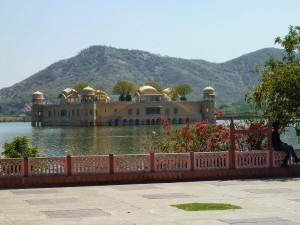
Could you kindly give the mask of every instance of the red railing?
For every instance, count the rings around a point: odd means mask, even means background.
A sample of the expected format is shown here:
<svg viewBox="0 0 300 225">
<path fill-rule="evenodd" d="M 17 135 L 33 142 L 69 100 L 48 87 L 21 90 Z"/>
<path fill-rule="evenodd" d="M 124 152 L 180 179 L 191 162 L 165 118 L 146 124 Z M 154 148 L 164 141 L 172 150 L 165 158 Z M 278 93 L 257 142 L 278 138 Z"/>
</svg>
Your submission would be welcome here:
<svg viewBox="0 0 300 225">
<path fill-rule="evenodd" d="M 93 181 L 97 182 L 102 181 L 100 177 L 110 176 L 107 180 L 112 181 L 121 179 L 119 175 L 123 176 L 125 180 L 146 179 L 144 180 L 159 179 L 169 179 L 165 175 L 171 173 L 175 174 L 174 179 L 178 177 L 182 178 L 182 174 L 189 173 L 187 177 L 193 177 L 196 173 L 198 178 L 201 175 L 208 177 L 207 173 L 212 173 L 216 177 L 220 177 L 220 170 L 223 176 L 235 175 L 233 176 L 241 175 L 243 171 L 250 174 L 254 171 L 261 171 L 260 175 L 267 174 L 272 175 L 272 168 L 280 167 L 281 162 L 285 156 L 284 152 L 273 151 L 271 147 L 271 128 L 270 123 L 267 128 L 259 131 L 255 130 L 236 130 L 231 121 L 231 143 L 229 151 L 211 152 L 170 153 L 156 153 L 152 152 L 148 154 L 117 155 L 77 156 L 55 157 L 31 158 L 5 159 L 0 159 L 0 187 L 4 181 L 8 182 L 6 186 L 11 185 L 11 181 L 15 179 L 19 179 L 17 183 L 24 185 L 24 178 L 37 178 L 36 183 L 40 182 L 42 179 L 45 184 L 52 177 L 62 178 L 62 180 L 50 181 L 63 183 L 67 181 L 64 177 L 72 178 L 69 182 L 83 182 L 89 176 L 97 176 Z M 268 141 L 268 150 L 236 151 L 234 135 L 238 133 L 248 134 L 252 132 L 258 132 L 265 133 Z M 296 169 L 295 173 L 300 175 L 300 169 Z M 296 150 L 296 154 L 300 157 L 300 150 Z M 134 176 L 136 174 L 143 174 L 142 177 Z M 289 164 L 295 165 L 290 159 Z M 293 168 L 300 168 L 300 166 L 293 166 Z M 157 178 L 162 174 L 163 178 Z M 134 178 L 129 178 L 132 174 Z M 9 183 L 6 179 L 10 179 Z"/>
<path fill-rule="evenodd" d="M 190 153 L 168 153 L 164 154 L 160 153 L 154 153 L 138 155 L 119 155 L 83 156 L 51 157 L 41 158 L 0 159 L 0 179 L 4 177 L 21 177 L 61 175 L 69 175 L 110 174 L 135 173 L 181 172 L 192 171 L 229 169 L 230 156 L 229 152 L 192 152 Z M 275 167 L 279 167 L 282 161 L 285 156 L 285 152 L 274 152 L 274 160 L 270 164 L 269 157 L 270 151 L 258 150 L 245 152 L 235 151 L 235 169 L 252 168 L 264 168 Z M 296 154 L 300 156 L 300 150 L 296 150 Z M 294 164 L 291 160 L 288 164 L 292 165 Z"/>
</svg>

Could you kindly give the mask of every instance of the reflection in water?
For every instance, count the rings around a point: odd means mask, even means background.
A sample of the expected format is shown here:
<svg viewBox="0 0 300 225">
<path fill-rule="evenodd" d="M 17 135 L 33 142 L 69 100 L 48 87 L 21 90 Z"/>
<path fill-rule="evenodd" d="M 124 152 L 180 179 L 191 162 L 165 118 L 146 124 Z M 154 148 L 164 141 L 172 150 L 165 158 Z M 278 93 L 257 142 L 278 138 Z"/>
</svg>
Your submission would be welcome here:
<svg viewBox="0 0 300 225">
<path fill-rule="evenodd" d="M 31 124 L 26 122 L 19 122 L 15 123 L 0 123 L 0 148 L 2 152 L 4 141 L 10 141 L 17 136 L 27 136 L 31 139 L 30 144 L 35 146 L 39 146 L 41 153 L 45 156 L 64 156 L 69 154 L 74 155 L 104 155 L 112 153 L 117 154 L 147 153 L 146 149 L 145 147 L 151 131 L 155 131 L 158 135 L 162 135 L 162 128 L 159 126 L 130 126 L 108 127 L 31 127 Z M 283 140 L 291 144 L 296 148 L 300 148 L 300 144 L 293 128 L 291 131 L 287 132 L 281 136 Z"/>
</svg>

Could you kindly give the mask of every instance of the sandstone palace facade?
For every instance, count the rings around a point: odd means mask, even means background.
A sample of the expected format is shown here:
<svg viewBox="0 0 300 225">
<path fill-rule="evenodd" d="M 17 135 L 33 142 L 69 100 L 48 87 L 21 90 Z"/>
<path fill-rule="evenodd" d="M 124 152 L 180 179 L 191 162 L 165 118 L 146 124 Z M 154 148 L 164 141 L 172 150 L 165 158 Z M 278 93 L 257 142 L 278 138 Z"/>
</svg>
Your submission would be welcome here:
<svg viewBox="0 0 300 225">
<path fill-rule="evenodd" d="M 215 123 L 215 90 L 210 86 L 204 88 L 202 93 L 203 95 L 199 101 L 172 101 L 172 96 L 168 94 L 168 89 L 165 89 L 163 93 L 158 92 L 156 89 L 150 86 L 141 86 L 133 96 L 133 101 L 128 102 L 124 101 L 111 102 L 109 97 L 104 91 L 96 90 L 88 86 L 82 90 L 81 94 L 71 88 L 67 88 L 62 91 L 59 96 L 60 103 L 56 104 L 49 104 L 45 101 L 44 94 L 39 91 L 32 94 L 32 126 L 113 126 L 136 125 L 155 125 L 160 124 L 159 116 L 163 116 L 166 119 L 170 120 L 172 124 L 182 124 L 197 121 L 201 121 L 205 120 L 209 123 Z"/>
</svg>

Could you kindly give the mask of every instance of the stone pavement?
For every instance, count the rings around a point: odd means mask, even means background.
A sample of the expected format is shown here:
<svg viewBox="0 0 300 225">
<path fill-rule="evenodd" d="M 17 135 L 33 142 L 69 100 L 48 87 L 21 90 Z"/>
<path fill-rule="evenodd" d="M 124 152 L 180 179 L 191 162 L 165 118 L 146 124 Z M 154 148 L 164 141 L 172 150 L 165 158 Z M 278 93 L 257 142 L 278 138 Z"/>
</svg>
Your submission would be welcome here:
<svg viewBox="0 0 300 225">
<path fill-rule="evenodd" d="M 165 183 L 137 184 L 94 186 L 64 187 L 21 189 L 0 189 L 0 225 L 44 225 L 52 224 L 67 225 L 80 224 L 92 225 L 96 224 L 105 225 L 192 225 L 200 224 L 209 225 L 226 225 L 230 224 L 239 225 L 285 225 L 300 224 L 300 178 L 284 178 L 286 179 L 260 180 L 203 181 L 191 182 Z M 169 205 L 193 202 L 227 203 L 241 206 L 241 209 L 218 211 L 205 211 L 189 212 L 175 208 Z"/>
</svg>

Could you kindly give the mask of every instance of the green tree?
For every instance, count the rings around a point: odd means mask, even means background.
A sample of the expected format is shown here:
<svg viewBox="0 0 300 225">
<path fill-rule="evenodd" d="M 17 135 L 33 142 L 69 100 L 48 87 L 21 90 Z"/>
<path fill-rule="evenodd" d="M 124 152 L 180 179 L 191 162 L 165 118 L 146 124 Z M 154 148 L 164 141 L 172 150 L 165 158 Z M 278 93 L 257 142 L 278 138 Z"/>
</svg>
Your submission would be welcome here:
<svg viewBox="0 0 300 225">
<path fill-rule="evenodd" d="M 258 86 L 249 92 L 246 96 L 246 102 L 254 102 L 257 107 L 262 108 L 263 106 L 263 117 L 272 119 L 273 121 L 280 120 L 283 125 L 293 124 L 297 122 L 297 118 L 299 118 L 300 112 L 300 98 L 299 94 L 300 86 L 300 61 L 297 55 L 300 51 L 300 26 L 289 26 L 289 32 L 283 39 L 279 37 L 275 38 L 275 43 L 281 45 L 285 50 L 288 55 L 281 60 L 276 60 L 272 57 L 265 63 L 265 67 L 260 71 L 260 67 L 256 67 L 256 72 L 260 72 L 262 73 L 262 77 Z"/>
<path fill-rule="evenodd" d="M 162 92 L 163 90 L 162 86 L 158 83 L 153 81 L 150 81 L 144 84 L 155 88 L 158 92 Z"/>
<path fill-rule="evenodd" d="M 4 143 L 4 150 L 1 154 L 5 157 L 8 158 L 12 158 L 31 157 L 36 157 L 40 156 L 39 152 L 38 151 L 38 147 L 34 147 L 29 145 L 29 138 L 26 136 L 18 136 L 14 138 L 13 141 L 9 142 L 8 141 Z"/>
<path fill-rule="evenodd" d="M 112 91 L 113 94 L 118 95 L 119 95 L 119 101 L 131 101 L 132 97 L 131 96 L 137 89 L 136 85 L 128 81 L 121 81 L 117 83 L 116 83 L 113 88 Z"/>
<path fill-rule="evenodd" d="M 181 101 L 185 101 L 187 100 L 186 97 L 187 94 L 191 94 L 193 93 L 193 89 L 190 85 L 186 84 L 179 84 L 179 85 L 175 87 L 175 90 L 177 94 L 181 96 L 180 99 Z"/>
</svg>

